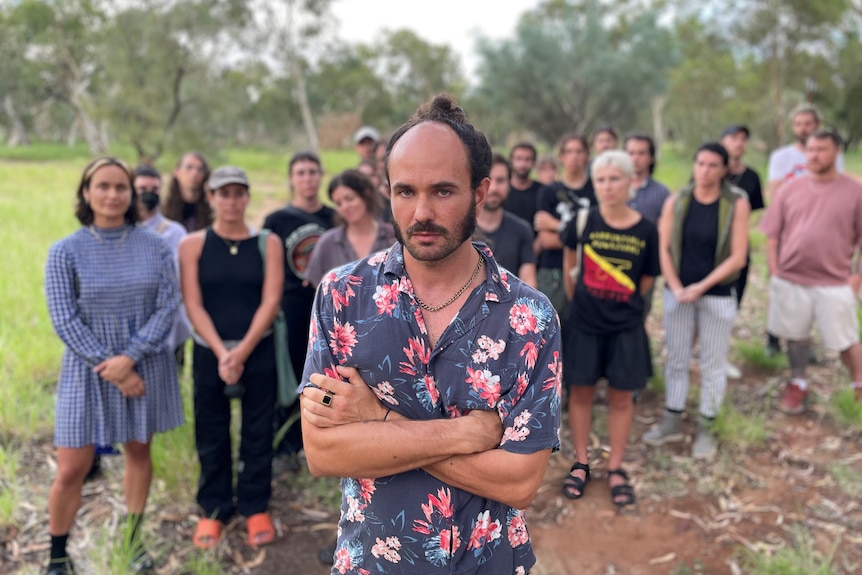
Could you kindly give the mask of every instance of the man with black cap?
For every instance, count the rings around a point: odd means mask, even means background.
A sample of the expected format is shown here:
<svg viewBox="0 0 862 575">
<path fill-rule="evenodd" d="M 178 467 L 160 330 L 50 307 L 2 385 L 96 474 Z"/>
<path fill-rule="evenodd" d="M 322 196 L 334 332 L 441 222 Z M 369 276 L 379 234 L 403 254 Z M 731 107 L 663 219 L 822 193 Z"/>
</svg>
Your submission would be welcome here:
<svg viewBox="0 0 862 575">
<path fill-rule="evenodd" d="M 372 126 L 363 126 L 354 134 L 354 148 L 360 157 L 360 161 L 366 161 L 375 162 L 374 154 L 377 143 L 380 139 L 379 133 Z"/>
<path fill-rule="evenodd" d="M 720 142 L 728 152 L 729 160 L 727 179 L 730 183 L 746 192 L 752 212 L 765 208 L 764 204 L 760 177 L 754 170 L 744 164 L 742 160 L 750 133 L 749 129 L 743 125 L 730 125 L 722 132 Z M 750 256 L 742 270 L 735 287 L 738 307 L 740 305 L 747 282 L 750 262 Z M 728 361 L 726 365 L 728 378 L 737 379 L 741 377 L 741 373 L 739 369 Z M 772 342 L 774 336 L 769 335 L 769 341 Z"/>
</svg>

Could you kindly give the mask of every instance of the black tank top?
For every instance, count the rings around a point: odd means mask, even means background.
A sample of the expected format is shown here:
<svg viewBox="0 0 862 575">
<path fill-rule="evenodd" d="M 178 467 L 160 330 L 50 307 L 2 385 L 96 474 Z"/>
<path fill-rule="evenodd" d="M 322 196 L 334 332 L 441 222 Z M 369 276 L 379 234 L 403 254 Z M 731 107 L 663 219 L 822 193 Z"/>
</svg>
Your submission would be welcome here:
<svg viewBox="0 0 862 575">
<path fill-rule="evenodd" d="M 205 239 L 200 258 L 198 273 L 204 308 L 210 316 L 219 335 L 222 340 L 238 340 L 244 337 L 261 302 L 264 277 L 263 262 L 258 246 L 258 237 L 254 236 L 243 240 L 227 240 L 217 235 L 211 228 L 207 228 Z M 231 246 L 236 246 L 236 254 L 231 256 Z"/>
<path fill-rule="evenodd" d="M 683 287 L 700 281 L 710 274 L 715 267 L 715 257 L 718 238 L 719 199 L 707 205 L 697 201 L 696 197 L 692 193 L 690 207 L 683 224 L 682 242 L 679 277 Z M 714 295 L 727 296 L 731 295 L 731 286 L 716 285 L 703 295 Z"/>
</svg>

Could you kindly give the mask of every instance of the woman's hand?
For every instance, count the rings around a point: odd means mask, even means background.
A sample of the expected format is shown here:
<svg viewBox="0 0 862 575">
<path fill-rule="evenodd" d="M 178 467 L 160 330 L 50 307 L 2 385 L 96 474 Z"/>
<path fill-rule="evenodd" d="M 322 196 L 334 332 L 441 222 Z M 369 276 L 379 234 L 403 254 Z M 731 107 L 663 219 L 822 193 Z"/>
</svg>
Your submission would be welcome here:
<svg viewBox="0 0 862 575">
<path fill-rule="evenodd" d="M 240 355 L 233 350 L 229 350 L 224 353 L 219 360 L 218 370 L 220 378 L 228 385 L 236 384 L 240 379 L 244 370 L 244 359 L 241 359 Z"/>
<path fill-rule="evenodd" d="M 135 364 L 134 360 L 128 356 L 122 355 L 118 355 L 109 358 L 94 367 L 94 372 L 104 379 L 112 383 L 116 384 L 129 377 Z"/>
<path fill-rule="evenodd" d="M 704 294 L 706 290 L 704 286 L 700 281 L 687 286 L 681 290 L 682 293 L 676 298 L 682 303 L 694 303 Z"/>
<path fill-rule="evenodd" d="M 125 397 L 143 397 L 146 392 L 145 382 L 136 372 L 132 371 L 127 377 L 117 382 L 113 382 L 123 395 Z"/>
</svg>

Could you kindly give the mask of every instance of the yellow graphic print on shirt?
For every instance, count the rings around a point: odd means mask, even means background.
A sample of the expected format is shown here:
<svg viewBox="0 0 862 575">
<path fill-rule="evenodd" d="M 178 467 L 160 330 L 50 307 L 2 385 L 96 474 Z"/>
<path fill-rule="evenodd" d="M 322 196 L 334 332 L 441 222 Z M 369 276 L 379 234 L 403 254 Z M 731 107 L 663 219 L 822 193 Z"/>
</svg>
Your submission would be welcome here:
<svg viewBox="0 0 862 575">
<path fill-rule="evenodd" d="M 598 254 L 589 243 L 584 245 L 583 256 L 583 282 L 590 294 L 598 298 L 626 302 L 630 300 L 636 289 L 635 284 L 632 279 L 607 259 Z"/>
</svg>

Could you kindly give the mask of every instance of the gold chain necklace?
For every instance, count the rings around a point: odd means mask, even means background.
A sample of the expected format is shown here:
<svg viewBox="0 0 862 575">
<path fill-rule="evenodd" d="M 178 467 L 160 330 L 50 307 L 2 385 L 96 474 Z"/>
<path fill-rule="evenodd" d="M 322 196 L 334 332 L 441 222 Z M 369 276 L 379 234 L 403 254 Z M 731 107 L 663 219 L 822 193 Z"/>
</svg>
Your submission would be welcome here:
<svg viewBox="0 0 862 575">
<path fill-rule="evenodd" d="M 483 259 L 480 254 L 476 267 L 467 283 L 466 283 L 458 289 L 456 293 L 444 303 L 433 307 L 429 306 L 423 302 L 421 300 L 414 292 L 413 297 L 422 308 L 430 312 L 436 312 L 448 306 L 458 299 L 461 294 L 474 282 L 482 265 Z"/>
</svg>

